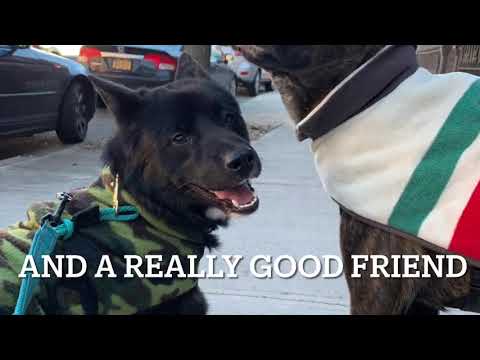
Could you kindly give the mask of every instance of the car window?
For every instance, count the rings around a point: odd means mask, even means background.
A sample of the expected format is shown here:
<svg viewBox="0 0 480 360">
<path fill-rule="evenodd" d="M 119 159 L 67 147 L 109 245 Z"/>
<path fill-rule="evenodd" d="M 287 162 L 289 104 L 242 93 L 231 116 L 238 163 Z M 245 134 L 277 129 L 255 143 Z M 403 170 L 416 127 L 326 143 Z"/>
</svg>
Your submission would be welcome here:
<svg viewBox="0 0 480 360">
<path fill-rule="evenodd" d="M 12 49 L 10 45 L 0 45 L 0 57 L 10 54 L 12 51 Z"/>
<path fill-rule="evenodd" d="M 232 47 L 228 46 L 221 46 L 221 48 L 222 52 L 226 55 L 233 55 L 234 53 L 234 49 L 233 51 Z"/>
</svg>

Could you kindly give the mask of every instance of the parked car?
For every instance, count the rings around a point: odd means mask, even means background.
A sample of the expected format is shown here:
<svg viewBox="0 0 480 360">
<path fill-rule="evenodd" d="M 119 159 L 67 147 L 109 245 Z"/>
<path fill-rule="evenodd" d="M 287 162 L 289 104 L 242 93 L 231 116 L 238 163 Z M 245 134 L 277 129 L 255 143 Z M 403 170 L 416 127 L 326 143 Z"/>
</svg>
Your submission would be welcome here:
<svg viewBox="0 0 480 360">
<path fill-rule="evenodd" d="M 211 55 L 209 73 L 212 78 L 221 84 L 235 97 L 237 93 L 237 82 L 235 74 L 228 65 L 228 61 L 223 52 L 219 51 L 216 46 L 211 46 Z"/>
<path fill-rule="evenodd" d="M 0 45 L 0 135 L 30 135 L 41 132 L 55 130 L 61 141 L 65 143 L 75 143 L 83 141 L 87 133 L 89 122 L 95 113 L 95 91 L 88 77 L 86 69 L 75 61 L 71 60 L 33 48 L 29 45 Z"/>
<path fill-rule="evenodd" d="M 259 94 L 261 86 L 264 86 L 265 91 L 272 91 L 273 89 L 272 80 L 270 74 L 256 65 L 249 62 L 246 59 L 239 50 L 235 50 L 229 46 L 225 46 L 215 45 L 223 55 L 227 61 L 229 66 L 235 73 L 238 86 L 242 86 L 246 88 L 250 96 L 255 96 Z"/>
<path fill-rule="evenodd" d="M 184 45 L 85 45 L 81 47 L 78 61 L 87 67 L 90 72 L 109 80 L 117 82 L 134 89 L 141 87 L 154 87 L 163 85 L 174 80 L 177 61 L 184 49 Z M 226 65 L 212 57 L 210 66 L 208 70 L 212 78 L 230 91 L 234 91 L 235 87 L 235 74 Z M 98 97 L 99 104 L 103 105 Z"/>
<path fill-rule="evenodd" d="M 421 66 L 426 68 L 433 73 L 466 72 L 476 75 L 480 75 L 480 45 L 419 45 L 417 49 L 417 55 L 418 61 Z"/>
</svg>

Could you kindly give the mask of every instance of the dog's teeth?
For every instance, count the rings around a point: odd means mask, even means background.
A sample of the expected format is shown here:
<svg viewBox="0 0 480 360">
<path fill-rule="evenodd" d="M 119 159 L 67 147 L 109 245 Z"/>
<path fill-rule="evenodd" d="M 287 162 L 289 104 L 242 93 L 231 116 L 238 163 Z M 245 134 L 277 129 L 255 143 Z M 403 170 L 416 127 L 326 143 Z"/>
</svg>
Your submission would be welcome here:
<svg viewBox="0 0 480 360">
<path fill-rule="evenodd" d="M 240 205 L 234 200 L 232 200 L 232 204 L 239 209 L 242 209 L 247 208 L 253 205 L 257 202 L 257 197 L 253 197 L 255 198 L 248 203 Z"/>
</svg>

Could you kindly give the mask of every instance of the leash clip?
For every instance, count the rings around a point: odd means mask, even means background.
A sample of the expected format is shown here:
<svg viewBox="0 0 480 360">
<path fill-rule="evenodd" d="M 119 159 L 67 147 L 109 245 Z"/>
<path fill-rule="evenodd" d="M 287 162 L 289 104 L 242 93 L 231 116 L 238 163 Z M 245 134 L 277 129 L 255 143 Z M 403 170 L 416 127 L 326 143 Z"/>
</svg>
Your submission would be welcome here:
<svg viewBox="0 0 480 360">
<path fill-rule="evenodd" d="M 46 221 L 49 221 L 51 226 L 55 227 L 61 223 L 61 217 L 63 213 L 68 202 L 70 202 L 73 198 L 73 196 L 69 193 L 65 192 L 61 192 L 56 194 L 56 198 L 60 201 L 60 203 L 54 214 L 48 214 L 43 217 L 42 216 L 41 222 L 42 226 Z"/>
</svg>

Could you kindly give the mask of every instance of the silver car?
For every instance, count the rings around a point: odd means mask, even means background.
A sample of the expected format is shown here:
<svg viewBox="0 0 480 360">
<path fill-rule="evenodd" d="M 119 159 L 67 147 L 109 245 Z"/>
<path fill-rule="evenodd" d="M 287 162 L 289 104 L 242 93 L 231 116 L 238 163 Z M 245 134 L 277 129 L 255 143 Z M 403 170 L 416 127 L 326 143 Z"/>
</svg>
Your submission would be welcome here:
<svg viewBox="0 0 480 360">
<path fill-rule="evenodd" d="M 246 88 L 250 96 L 255 96 L 259 94 L 261 86 L 263 85 L 266 91 L 273 91 L 272 81 L 269 73 L 263 70 L 257 66 L 247 61 L 240 51 L 237 51 L 227 46 L 214 45 L 212 50 L 224 58 L 228 65 L 235 73 L 237 82 L 237 86 L 242 86 Z"/>
</svg>

